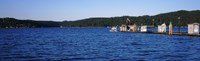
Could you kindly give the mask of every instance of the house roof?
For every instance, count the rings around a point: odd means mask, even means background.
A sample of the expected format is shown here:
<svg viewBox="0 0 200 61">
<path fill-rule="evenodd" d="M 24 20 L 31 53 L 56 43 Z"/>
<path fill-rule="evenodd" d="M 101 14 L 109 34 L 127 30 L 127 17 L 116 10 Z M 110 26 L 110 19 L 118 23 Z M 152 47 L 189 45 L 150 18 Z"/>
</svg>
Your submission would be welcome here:
<svg viewBox="0 0 200 61">
<path fill-rule="evenodd" d="M 192 24 L 187 24 L 189 25 L 193 24 L 194 25 L 199 25 L 199 23 L 190 23 Z"/>
</svg>

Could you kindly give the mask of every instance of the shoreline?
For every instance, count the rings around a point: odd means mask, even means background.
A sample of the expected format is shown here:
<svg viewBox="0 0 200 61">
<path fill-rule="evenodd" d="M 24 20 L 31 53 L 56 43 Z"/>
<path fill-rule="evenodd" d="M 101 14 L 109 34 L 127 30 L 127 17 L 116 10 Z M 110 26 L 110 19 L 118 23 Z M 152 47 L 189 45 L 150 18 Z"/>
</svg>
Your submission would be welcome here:
<svg viewBox="0 0 200 61">
<path fill-rule="evenodd" d="M 135 32 L 125 31 L 121 31 L 119 32 L 124 32 L 137 33 L 142 33 L 155 34 L 159 34 L 168 35 L 172 35 L 185 36 L 189 36 L 200 37 L 200 34 L 190 34 L 186 32 L 174 32 L 171 34 L 170 34 L 167 32 Z"/>
<path fill-rule="evenodd" d="M 7 27 L 7 28 L 111 28 L 111 27 Z M 148 27 L 148 28 L 158 28 L 158 27 Z M 180 27 L 180 28 L 188 28 L 188 27 Z M 179 27 L 174 27 L 174 28 L 179 28 Z M 2 27 L 2 28 L 6 28 L 6 27 Z M 0 27 L 1 28 L 1 27 Z"/>
</svg>

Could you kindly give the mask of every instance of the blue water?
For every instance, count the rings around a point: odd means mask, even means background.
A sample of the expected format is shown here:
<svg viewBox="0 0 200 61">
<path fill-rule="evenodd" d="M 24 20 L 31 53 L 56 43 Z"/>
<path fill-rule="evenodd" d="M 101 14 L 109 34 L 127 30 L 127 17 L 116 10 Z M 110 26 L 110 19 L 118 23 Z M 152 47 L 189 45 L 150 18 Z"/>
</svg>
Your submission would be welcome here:
<svg viewBox="0 0 200 61">
<path fill-rule="evenodd" d="M 188 32 L 188 28 L 180 28 L 180 32 L 183 32 L 187 33 Z M 158 28 L 149 28 L 146 30 L 151 31 L 158 32 Z M 179 32 L 179 28 L 173 28 L 173 32 Z M 166 28 L 166 32 L 169 32 L 169 28 Z M 199 28 L 199 30 L 200 30 L 200 29 Z"/>
<path fill-rule="evenodd" d="M 19 61 L 25 61 L 29 60 L 38 61 L 51 61 L 56 60 L 61 61 L 59 60 L 68 61 L 199 61 L 200 59 L 200 37 L 183 36 L 169 35 L 153 34 L 139 33 L 117 32 L 109 32 L 110 29 L 106 28 L 19 28 L 17 29 L 0 29 L 0 61 L 12 61 L 10 60 Z"/>
</svg>

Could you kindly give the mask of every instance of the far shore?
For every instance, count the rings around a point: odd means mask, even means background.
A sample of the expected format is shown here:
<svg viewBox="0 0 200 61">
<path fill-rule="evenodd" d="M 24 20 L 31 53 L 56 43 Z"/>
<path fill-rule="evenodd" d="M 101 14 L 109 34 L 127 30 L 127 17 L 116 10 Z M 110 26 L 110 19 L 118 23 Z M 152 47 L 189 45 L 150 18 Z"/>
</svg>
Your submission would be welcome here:
<svg viewBox="0 0 200 61">
<path fill-rule="evenodd" d="M 105 27 L 16 27 L 19 28 L 107 28 Z M 10 28 L 8 28 L 9 29 L 16 28 L 14 27 Z M 4 28 L 6 29 L 8 29 L 6 28 Z"/>
</svg>

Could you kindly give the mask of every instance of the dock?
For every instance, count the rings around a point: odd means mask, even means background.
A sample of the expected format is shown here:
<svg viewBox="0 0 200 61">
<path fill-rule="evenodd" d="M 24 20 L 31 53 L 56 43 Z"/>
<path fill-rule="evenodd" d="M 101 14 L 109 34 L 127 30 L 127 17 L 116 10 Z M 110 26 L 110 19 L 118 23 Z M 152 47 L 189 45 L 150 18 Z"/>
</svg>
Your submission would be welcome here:
<svg viewBox="0 0 200 61">
<path fill-rule="evenodd" d="M 170 32 L 155 32 L 147 31 L 149 32 L 131 32 L 133 33 L 144 33 L 155 34 L 159 34 L 168 35 L 172 35 L 185 36 L 191 36 L 200 37 L 200 34 L 189 34 L 186 32 L 174 32 L 171 34 L 168 33 Z M 130 32 L 132 31 L 120 31 L 123 32 Z"/>
<path fill-rule="evenodd" d="M 187 36 L 193 36 L 200 37 L 200 35 L 199 30 L 200 32 L 199 28 L 200 28 L 199 26 L 200 24 L 196 22 L 197 23 L 192 23 L 188 24 L 188 31 L 186 32 L 180 32 L 180 26 L 179 28 L 179 32 L 173 32 L 173 27 L 172 22 L 169 22 L 169 25 L 167 26 L 165 22 L 159 25 L 157 25 L 158 30 L 156 31 L 158 32 L 151 30 L 152 31 L 148 31 L 148 27 L 150 27 L 148 25 L 140 24 L 138 25 L 134 23 L 130 24 L 131 22 L 129 18 L 128 17 L 126 21 L 125 19 L 126 23 L 127 24 L 121 24 L 120 28 L 119 26 L 120 30 L 118 31 L 122 32 L 126 32 L 141 33 L 146 33 L 157 34 L 172 35 Z M 154 27 L 154 23 L 152 27 L 153 29 Z M 169 30 L 167 33 L 167 27 Z"/>
<path fill-rule="evenodd" d="M 200 37 L 200 34 L 189 34 L 185 32 L 174 32 L 171 34 L 170 34 L 167 32 L 154 32 L 152 33 L 158 34 L 162 34 L 173 35 L 186 36 L 195 36 Z"/>
</svg>

